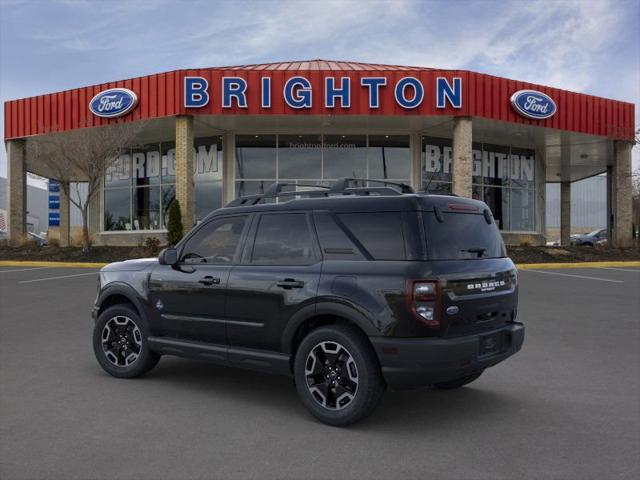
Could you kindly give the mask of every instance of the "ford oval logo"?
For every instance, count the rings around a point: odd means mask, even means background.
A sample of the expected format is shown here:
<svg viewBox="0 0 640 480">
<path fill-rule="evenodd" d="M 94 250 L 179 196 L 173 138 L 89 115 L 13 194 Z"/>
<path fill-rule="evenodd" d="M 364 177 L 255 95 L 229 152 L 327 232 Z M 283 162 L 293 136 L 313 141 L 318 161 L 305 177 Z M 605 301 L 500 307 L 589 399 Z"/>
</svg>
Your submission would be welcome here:
<svg viewBox="0 0 640 480">
<path fill-rule="evenodd" d="M 138 99 L 136 94 L 131 90 L 123 88 L 112 88 L 101 92 L 92 98 L 89 104 L 89 108 L 94 115 L 105 118 L 113 118 L 125 115 L 133 109 L 137 105 Z"/>
<path fill-rule="evenodd" d="M 514 109 L 522 116 L 533 119 L 547 119 L 551 117 L 556 113 L 557 109 L 556 105 L 552 98 L 545 94 L 534 90 L 521 90 L 514 93 L 511 97 L 511 103 Z"/>
</svg>

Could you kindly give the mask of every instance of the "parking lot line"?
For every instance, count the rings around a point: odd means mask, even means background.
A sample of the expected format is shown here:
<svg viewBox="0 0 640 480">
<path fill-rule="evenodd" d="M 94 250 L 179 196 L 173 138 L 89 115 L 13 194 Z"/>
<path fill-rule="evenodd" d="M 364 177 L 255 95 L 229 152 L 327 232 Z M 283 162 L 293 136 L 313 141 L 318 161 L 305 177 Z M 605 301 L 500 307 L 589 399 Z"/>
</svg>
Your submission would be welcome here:
<svg viewBox="0 0 640 480">
<path fill-rule="evenodd" d="M 580 275 L 570 274 L 555 272 L 544 271 L 540 270 L 529 269 L 524 271 L 547 274 L 579 278 L 584 279 L 595 280 L 614 283 L 626 283 L 620 280 L 606 279 L 597 277 L 593 277 Z"/>
<path fill-rule="evenodd" d="M 83 273 L 79 274 L 60 276 L 48 277 L 37 279 L 36 279 L 27 280 L 16 282 L 20 284 L 37 282 L 51 280 L 63 279 L 68 278 L 81 276 L 88 275 L 95 275 L 99 272 L 95 272 Z"/>
<path fill-rule="evenodd" d="M 628 269 L 624 268 L 606 267 L 599 267 L 602 269 L 609 270 L 624 271 L 629 272 L 640 273 L 640 269 Z"/>
<path fill-rule="evenodd" d="M 37 270 L 55 268 L 53 267 L 34 267 L 30 268 L 13 269 L 9 270 L 0 270 L 0 274 L 1 273 L 22 272 L 23 271 Z"/>
</svg>

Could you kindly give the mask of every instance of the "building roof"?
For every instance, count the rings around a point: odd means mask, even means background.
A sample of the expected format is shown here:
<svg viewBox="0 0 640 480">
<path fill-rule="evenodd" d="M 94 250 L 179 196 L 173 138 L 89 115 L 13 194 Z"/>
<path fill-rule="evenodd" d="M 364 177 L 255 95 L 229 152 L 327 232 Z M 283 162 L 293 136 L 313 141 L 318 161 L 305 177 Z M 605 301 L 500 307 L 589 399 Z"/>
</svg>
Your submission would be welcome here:
<svg viewBox="0 0 640 480">
<path fill-rule="evenodd" d="M 246 70 L 251 71 L 255 70 L 262 71 L 300 71 L 298 70 L 313 71 L 325 70 L 334 71 L 403 71 L 434 70 L 430 68 L 417 66 L 410 66 L 370 63 L 317 59 L 312 60 L 307 60 L 244 65 L 236 66 L 214 67 L 211 70 Z"/>
<path fill-rule="evenodd" d="M 442 116 L 446 117 L 467 116 L 633 141 L 635 121 L 634 104 L 470 71 L 324 60 L 316 60 L 177 70 L 4 102 L 4 140 L 105 125 L 112 123 L 125 123 L 181 115 L 243 116 L 250 115 L 311 115 Z M 117 118 L 103 118 L 93 115 L 88 105 L 96 95 L 110 88 L 124 88 L 135 92 L 139 102 L 131 112 Z M 510 103 L 511 95 L 522 90 L 534 90 L 552 98 L 557 106 L 556 114 L 546 119 L 526 118 L 514 111 Z M 312 87 L 314 102 L 309 108 L 294 108 L 284 101 L 283 88 L 290 78 L 304 76 Z M 402 108 L 394 98 L 394 87 L 405 77 L 412 77 L 424 86 L 424 100 L 414 108 Z M 339 76 L 350 78 L 351 100 L 349 105 L 326 106 L 323 97 L 326 78 L 333 77 L 336 82 Z M 222 79 L 229 76 L 240 77 L 246 81 L 247 105 L 222 106 L 220 93 Z M 199 107 L 186 106 L 183 99 L 185 78 L 190 76 L 202 77 L 210 87 L 211 101 Z M 460 78 L 462 105 L 436 104 L 436 85 L 443 77 L 448 83 Z M 386 84 L 381 88 L 379 108 L 370 106 L 370 91 L 361 84 L 362 77 L 384 77 Z M 263 77 L 270 77 L 270 105 L 262 106 L 260 95 Z"/>
</svg>

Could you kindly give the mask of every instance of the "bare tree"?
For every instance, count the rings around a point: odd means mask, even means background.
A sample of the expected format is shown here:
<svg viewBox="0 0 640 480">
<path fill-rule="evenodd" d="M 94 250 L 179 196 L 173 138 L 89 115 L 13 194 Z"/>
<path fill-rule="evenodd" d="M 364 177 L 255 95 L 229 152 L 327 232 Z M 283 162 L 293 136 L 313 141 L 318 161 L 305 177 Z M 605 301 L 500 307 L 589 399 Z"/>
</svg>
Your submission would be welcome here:
<svg viewBox="0 0 640 480">
<path fill-rule="evenodd" d="M 117 160 L 118 156 L 134 143 L 143 126 L 136 123 L 112 124 L 106 126 L 82 129 L 70 132 L 50 134 L 44 137 L 35 137 L 27 141 L 27 154 L 28 158 L 42 165 L 49 171 L 50 177 L 60 182 L 64 193 L 72 204 L 80 210 L 82 218 L 82 243 L 84 252 L 91 248 L 88 227 L 88 211 L 92 200 L 98 196 L 102 180 L 107 172 Z M 77 182 L 87 183 L 87 197 L 81 196 Z M 75 196 L 71 191 L 71 184 L 75 185 Z"/>
</svg>

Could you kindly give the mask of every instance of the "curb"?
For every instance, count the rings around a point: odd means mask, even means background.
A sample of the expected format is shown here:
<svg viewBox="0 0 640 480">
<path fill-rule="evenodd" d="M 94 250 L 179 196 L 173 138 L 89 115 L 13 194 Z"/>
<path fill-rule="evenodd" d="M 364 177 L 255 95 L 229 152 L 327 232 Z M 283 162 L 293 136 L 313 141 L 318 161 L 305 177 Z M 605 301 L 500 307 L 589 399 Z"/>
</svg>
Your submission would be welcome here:
<svg viewBox="0 0 640 480">
<path fill-rule="evenodd" d="M 517 269 L 521 270 L 532 269 L 562 269 L 585 268 L 620 267 L 640 267 L 640 261 L 604 261 L 602 262 L 583 262 L 561 263 L 542 263 L 516 264 Z M 6 266 L 17 267 L 49 267 L 72 268 L 101 268 L 109 263 L 94 262 L 66 262 L 44 261 L 22 261 L 0 260 L 0 267 Z"/>
</svg>

